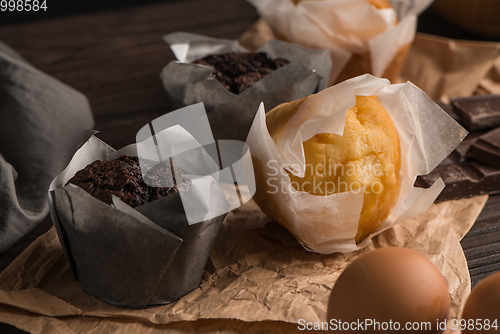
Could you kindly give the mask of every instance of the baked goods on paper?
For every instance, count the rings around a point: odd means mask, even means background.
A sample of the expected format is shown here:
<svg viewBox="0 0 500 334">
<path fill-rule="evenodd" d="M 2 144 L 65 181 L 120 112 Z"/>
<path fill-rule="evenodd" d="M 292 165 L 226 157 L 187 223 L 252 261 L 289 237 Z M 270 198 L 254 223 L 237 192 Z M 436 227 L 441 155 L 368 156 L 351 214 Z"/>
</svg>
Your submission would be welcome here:
<svg viewBox="0 0 500 334">
<path fill-rule="evenodd" d="M 98 139 L 89 132 L 85 143 L 75 154 L 65 170 L 52 181 L 49 190 L 50 213 L 60 241 L 75 278 L 84 291 L 112 304 L 137 308 L 173 302 L 198 287 L 214 241 L 219 228 L 226 215 L 209 215 L 214 212 L 227 212 L 231 207 L 213 178 L 194 178 L 189 174 L 189 192 L 209 200 L 197 202 L 200 214 L 207 213 L 209 218 L 191 225 L 184 206 L 181 192 L 177 191 L 161 198 L 138 205 L 133 208 L 116 196 L 112 196 L 112 206 L 93 196 L 85 190 L 68 182 L 76 173 L 97 160 L 107 161 L 116 159 L 123 155 L 130 157 L 137 156 L 140 143 L 127 146 L 117 151 Z M 182 132 L 169 132 L 171 128 L 155 134 L 166 141 L 172 133 L 180 143 Z M 198 165 L 191 167 L 195 170 L 205 163 L 214 162 L 198 159 Z M 190 171 L 189 164 L 177 165 L 184 170 Z M 176 186 L 183 189 L 187 182 L 177 182 Z M 118 172 L 116 165 L 107 172 Z M 181 169 L 173 169 L 177 175 Z"/>
<path fill-rule="evenodd" d="M 329 81 L 330 85 L 361 74 L 370 73 L 376 76 L 389 78 L 394 83 L 416 33 L 416 16 L 430 4 L 433 0 L 392 0 L 390 5 L 388 1 L 362 0 L 326 0 L 310 1 L 274 0 L 248 0 L 257 10 L 277 38 L 311 48 L 324 49 L 329 50 L 332 58 L 332 69 Z"/>
<path fill-rule="evenodd" d="M 192 62 L 208 55 L 221 54 L 229 52 L 249 52 L 235 40 L 218 39 L 190 33 L 177 32 L 164 36 L 164 39 L 169 45 L 177 59 L 165 66 L 161 73 L 161 78 L 173 108 L 179 108 L 196 103 L 203 102 L 207 112 L 211 128 L 215 139 L 229 139 L 245 141 L 259 104 L 262 100 L 267 106 L 276 106 L 282 103 L 305 97 L 327 87 L 327 82 L 331 67 L 331 60 L 327 50 L 313 50 L 289 43 L 275 40 L 270 40 L 258 50 L 271 59 L 282 58 L 288 60 L 290 64 L 280 67 L 238 94 L 231 92 L 220 82 L 214 78 L 212 67 L 195 64 Z"/>
<path fill-rule="evenodd" d="M 151 176 L 157 180 L 162 180 L 167 179 L 167 183 L 172 183 L 171 187 L 157 187 L 149 185 L 142 177 L 140 162 L 138 157 L 123 155 L 115 159 L 109 160 L 96 160 L 77 172 L 67 183 L 75 185 L 83 189 L 96 198 L 109 205 L 113 205 L 113 196 L 119 197 L 121 201 L 133 208 L 159 199 L 178 192 L 181 187 L 185 192 L 189 188 L 190 182 L 187 178 L 183 177 L 183 172 L 175 165 L 170 161 L 165 161 L 158 163 L 151 161 L 151 165 L 155 164 L 155 168 Z M 143 158 L 141 163 L 146 164 Z M 174 181 L 174 173 L 176 177 Z"/>
<path fill-rule="evenodd" d="M 321 253 L 348 252 L 362 248 L 371 242 L 372 237 L 392 226 L 424 212 L 433 202 L 444 187 L 442 180 L 438 180 L 428 189 L 414 187 L 416 176 L 430 173 L 461 142 L 468 132 L 463 128 L 418 88 L 410 83 L 391 85 L 388 80 L 364 75 L 346 81 L 324 90 L 303 100 L 279 106 L 265 115 L 264 105 L 260 107 L 247 139 L 252 156 L 256 178 L 257 190 L 254 199 L 262 211 L 289 229 L 306 249 Z M 346 182 L 347 188 L 339 187 L 340 191 L 316 195 L 300 188 L 300 183 L 294 182 L 312 172 L 336 178 L 335 168 L 325 168 L 326 164 L 321 159 L 321 154 L 330 160 L 328 167 L 342 165 L 347 176 L 350 170 L 358 174 L 357 186 L 350 187 L 354 182 Z M 354 106 L 358 108 L 370 101 L 365 107 L 369 109 L 377 108 L 386 111 L 393 123 L 399 138 L 400 154 L 383 162 L 398 147 L 391 125 L 382 126 L 370 125 L 368 132 L 360 127 L 344 128 L 351 122 L 360 122 L 350 116 Z M 327 134 L 344 135 L 355 138 L 354 147 L 339 147 L 341 159 L 335 162 L 332 144 L 316 142 Z M 376 180 L 388 194 L 377 194 L 378 188 L 372 188 L 369 178 L 375 178 L 382 174 L 385 180 Z M 377 117 L 383 118 L 385 112 L 379 111 Z M 381 222 L 376 222 L 376 217 L 380 217 Z M 385 123 L 380 120 L 374 123 Z"/>
<path fill-rule="evenodd" d="M 358 242 L 382 226 L 397 198 L 400 185 L 401 152 L 398 134 L 393 122 L 376 96 L 365 96 L 357 95 L 356 100 L 356 105 L 348 109 L 345 121 L 345 125 L 342 135 L 330 133 L 320 133 L 303 142 L 303 147 L 306 167 L 303 178 L 288 172 L 291 181 L 291 185 L 297 190 L 320 196 L 343 192 L 348 190 L 357 191 L 364 191 L 363 203 L 355 241 Z M 283 122 L 273 123 L 275 116 L 286 119 L 299 108 L 301 104 L 298 100 L 295 107 L 291 108 L 289 103 L 279 106 L 270 111 L 268 115 L 269 124 L 273 124 L 269 129 L 272 137 L 276 144 L 287 123 Z"/>
<path fill-rule="evenodd" d="M 219 81 L 225 88 L 233 93 L 238 94 L 250 87 L 267 75 L 280 68 L 291 63 L 287 60 L 283 58 L 270 59 L 265 53 L 261 52 L 252 53 L 248 52 L 230 52 L 208 55 L 200 59 L 193 61 L 193 63 L 214 68 L 213 77 Z"/>
<path fill-rule="evenodd" d="M 286 59 L 290 63 L 275 70 L 238 94 L 229 91 L 225 86 L 213 77 L 214 68 L 196 64 L 192 61 L 211 55 L 223 54 L 229 52 L 249 52 L 235 40 L 218 39 L 190 33 L 177 32 L 164 36 L 164 40 L 168 43 L 177 60 L 171 62 L 164 67 L 160 75 L 173 108 L 180 108 L 200 102 L 204 103 L 215 139 L 224 139 L 245 140 L 259 104 L 262 100 L 268 106 L 276 106 L 281 103 L 291 101 L 305 97 L 327 87 L 327 82 L 331 67 L 331 60 L 327 50 L 315 50 L 277 40 L 270 40 L 257 51 L 272 59 L 281 58 Z"/>
</svg>

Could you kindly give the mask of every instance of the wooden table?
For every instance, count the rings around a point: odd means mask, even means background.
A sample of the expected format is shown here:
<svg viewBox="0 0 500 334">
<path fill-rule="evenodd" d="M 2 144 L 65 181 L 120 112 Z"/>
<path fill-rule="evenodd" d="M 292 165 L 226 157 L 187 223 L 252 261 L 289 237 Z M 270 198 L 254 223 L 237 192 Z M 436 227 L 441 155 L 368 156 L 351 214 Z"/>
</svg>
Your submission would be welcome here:
<svg viewBox="0 0 500 334">
<path fill-rule="evenodd" d="M 258 19 L 255 9 L 244 0 L 181 0 L 111 11 L 9 25 L 0 25 L 0 40 L 7 43 L 41 70 L 77 89 L 89 98 L 96 121 L 95 129 L 102 131 L 98 136 L 113 147 L 120 148 L 135 141 L 135 135 L 143 125 L 170 110 L 166 95 L 159 77 L 160 70 L 174 57 L 162 39 L 163 34 L 179 31 L 187 31 L 220 38 L 235 39 Z M 500 270 L 500 196 L 492 196 L 472 229 L 462 242 L 470 270 L 473 285 L 489 274 Z M 35 239 L 49 229 L 51 222 L 49 216 L 27 236 L 0 257 L 0 272 Z M 16 328 L 0 323 L 0 333 L 21 333 Z"/>
</svg>

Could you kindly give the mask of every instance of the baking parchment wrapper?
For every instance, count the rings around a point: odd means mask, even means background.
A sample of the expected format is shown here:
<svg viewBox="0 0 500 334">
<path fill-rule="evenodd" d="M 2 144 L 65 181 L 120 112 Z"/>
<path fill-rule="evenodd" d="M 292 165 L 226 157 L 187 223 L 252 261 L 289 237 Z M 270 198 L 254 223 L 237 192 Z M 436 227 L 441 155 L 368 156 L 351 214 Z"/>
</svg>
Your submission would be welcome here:
<svg viewBox="0 0 500 334">
<path fill-rule="evenodd" d="M 469 133 L 454 120 L 417 87 L 411 83 L 391 85 L 389 81 L 368 75 L 364 75 L 346 81 L 310 96 L 287 122 L 283 133 L 276 144 L 271 137 L 267 128 L 264 107 L 260 106 L 247 140 L 255 165 L 256 175 L 262 175 L 262 181 L 266 183 L 254 198 L 264 212 L 285 226 L 293 233 L 306 249 L 325 254 L 337 252 L 350 252 L 367 246 L 373 237 L 393 226 L 418 215 L 427 210 L 444 187 L 444 183 L 440 178 L 428 189 L 413 187 L 417 175 L 429 174 L 465 137 Z M 291 186 L 288 174 L 280 171 L 284 168 L 300 177 L 304 177 L 305 161 L 302 143 L 318 133 L 331 133 L 342 135 L 348 109 L 356 104 L 355 95 L 376 95 L 393 120 L 399 135 L 401 150 L 401 185 L 397 199 L 382 227 L 357 244 L 354 239 L 358 228 L 358 223 L 363 202 L 364 191 L 352 191 L 323 196 L 318 196 L 296 190 Z M 324 226 L 328 230 L 335 230 L 335 234 L 315 233 L 317 226 Z M 280 185 L 270 190 L 269 184 Z M 308 231 L 307 235 L 301 231 Z"/>
<path fill-rule="evenodd" d="M 168 43 L 177 59 L 164 67 L 160 75 L 169 98 L 172 104 L 172 109 L 176 109 L 200 102 L 204 103 L 215 139 L 224 139 L 245 140 L 260 102 L 264 103 L 269 110 L 282 103 L 302 98 L 325 88 L 332 65 L 328 50 L 314 50 L 281 41 L 271 40 L 257 51 L 265 52 L 269 58 L 285 58 L 291 63 L 272 72 L 239 94 L 235 94 L 229 91 L 216 79 L 212 76 L 213 68 L 191 63 L 193 61 L 211 54 L 220 54 L 228 52 L 249 52 L 235 40 L 217 39 L 190 33 L 178 32 L 164 36 L 164 40 Z"/>
<path fill-rule="evenodd" d="M 415 36 L 417 20 L 416 16 L 434 1 L 432 0 L 390 0 L 394 8 L 378 9 L 365 0 L 351 0 L 301 1 L 296 6 L 292 0 L 248 0 L 257 10 L 259 14 L 271 28 L 273 32 L 278 38 L 310 48 L 329 50 L 332 58 L 332 69 L 329 82 L 333 84 L 353 55 L 360 55 L 369 54 L 370 73 L 381 78 L 388 67 L 402 49 L 411 44 Z M 366 73 L 361 67 L 355 75 Z M 402 58 L 397 66 L 401 66 Z"/>
<path fill-rule="evenodd" d="M 191 225 L 188 222 L 179 192 L 145 204 L 133 209 L 113 195 L 113 206 L 100 201 L 79 187 L 66 183 L 79 170 L 96 160 L 109 160 L 117 158 L 121 155 L 137 156 L 136 143 L 117 151 L 93 136 L 93 132 L 87 132 L 88 138 L 85 143 L 75 154 L 65 170 L 52 181 L 49 191 L 50 212 L 66 257 L 74 275 L 83 290 L 112 304 L 137 308 L 173 302 L 197 287 L 200 281 L 214 241 L 225 214 Z M 212 195 L 206 205 L 211 207 L 199 209 L 207 211 L 214 208 L 222 212 L 227 212 L 229 205 L 218 187 L 207 186 L 204 190 Z"/>
</svg>

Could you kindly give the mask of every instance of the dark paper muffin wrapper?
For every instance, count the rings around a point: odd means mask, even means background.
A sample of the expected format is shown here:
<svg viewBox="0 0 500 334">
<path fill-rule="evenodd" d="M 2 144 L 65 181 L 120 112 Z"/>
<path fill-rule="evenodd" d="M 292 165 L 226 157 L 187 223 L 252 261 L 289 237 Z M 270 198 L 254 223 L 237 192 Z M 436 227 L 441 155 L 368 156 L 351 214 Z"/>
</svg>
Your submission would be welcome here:
<svg viewBox="0 0 500 334">
<path fill-rule="evenodd" d="M 200 102 L 203 102 L 208 114 L 212 130 L 216 139 L 231 139 L 244 141 L 246 138 L 260 103 L 264 103 L 266 110 L 270 110 L 279 104 L 303 98 L 327 87 L 327 82 L 332 64 L 328 50 L 314 50 L 293 44 L 275 40 L 271 40 L 258 51 L 266 53 L 269 58 L 285 58 L 291 63 L 272 72 L 239 94 L 235 94 L 229 91 L 212 76 L 213 68 L 192 63 L 192 61 L 213 54 L 220 54 L 232 51 L 237 52 L 249 52 L 235 40 L 216 39 L 190 33 L 178 32 L 164 36 L 164 40 L 168 43 L 178 60 L 170 62 L 161 72 L 161 77 L 168 96 L 172 104 L 172 110 Z"/>
<path fill-rule="evenodd" d="M 176 193 L 133 209 L 113 196 L 114 207 L 95 198 L 82 189 L 71 184 L 65 185 L 76 172 L 96 160 L 111 160 L 122 154 L 129 155 L 136 155 L 135 145 L 131 145 L 117 151 L 89 133 L 89 138 L 75 154 L 65 170 L 52 181 L 49 191 L 50 213 L 67 259 L 75 277 L 84 291 L 112 304 L 138 308 L 173 302 L 196 288 L 199 284 L 216 235 L 225 215 L 220 216 L 189 226 L 183 206 L 180 194 Z M 227 202 L 221 201 L 209 204 L 227 207 Z"/>
</svg>

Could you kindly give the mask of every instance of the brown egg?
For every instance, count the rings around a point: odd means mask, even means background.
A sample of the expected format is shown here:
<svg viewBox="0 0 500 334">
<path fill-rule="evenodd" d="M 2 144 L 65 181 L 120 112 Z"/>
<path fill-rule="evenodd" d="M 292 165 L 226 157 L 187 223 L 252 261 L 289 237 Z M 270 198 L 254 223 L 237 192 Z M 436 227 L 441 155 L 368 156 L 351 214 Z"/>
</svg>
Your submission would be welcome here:
<svg viewBox="0 0 500 334">
<path fill-rule="evenodd" d="M 401 248 L 392 247 L 378 249 L 364 254 L 350 264 L 339 277 L 331 293 L 328 310 L 329 327 L 332 333 L 340 330 L 344 333 L 368 332 L 373 333 L 399 333 L 403 332 L 424 333 L 441 333 L 444 329 L 450 306 L 450 300 L 446 283 L 438 269 L 424 256 L 412 250 Z"/>
<path fill-rule="evenodd" d="M 456 326 L 461 328 L 463 333 L 500 333 L 500 271 L 484 279 L 475 286 L 465 304 L 460 322 Z"/>
</svg>

